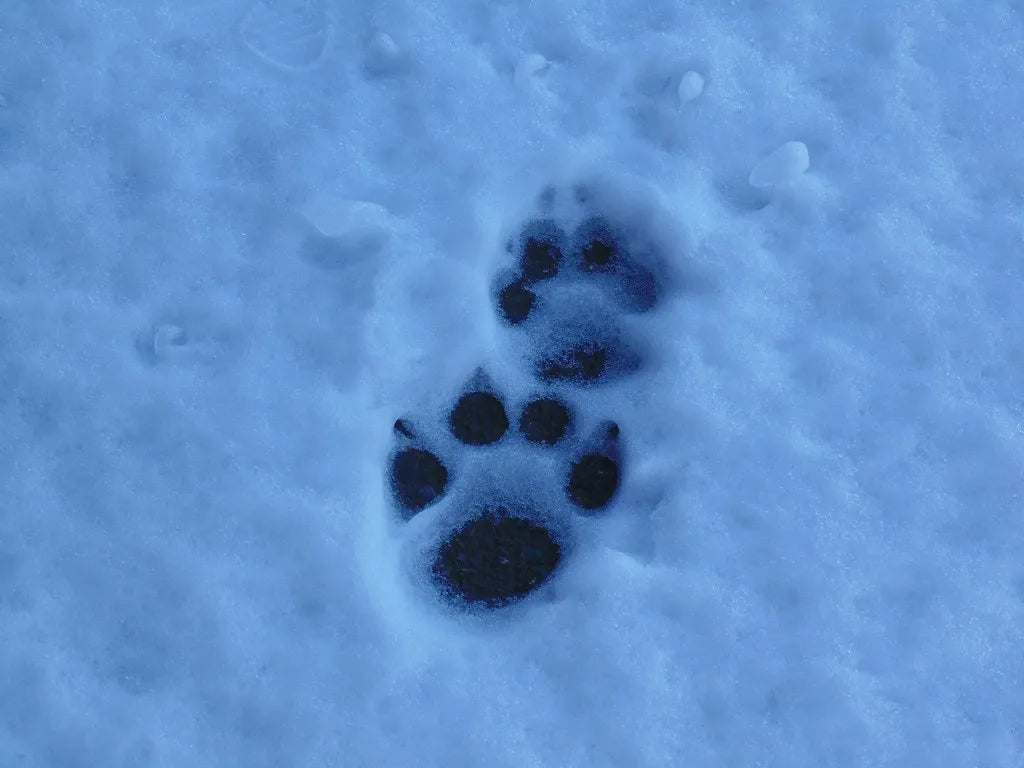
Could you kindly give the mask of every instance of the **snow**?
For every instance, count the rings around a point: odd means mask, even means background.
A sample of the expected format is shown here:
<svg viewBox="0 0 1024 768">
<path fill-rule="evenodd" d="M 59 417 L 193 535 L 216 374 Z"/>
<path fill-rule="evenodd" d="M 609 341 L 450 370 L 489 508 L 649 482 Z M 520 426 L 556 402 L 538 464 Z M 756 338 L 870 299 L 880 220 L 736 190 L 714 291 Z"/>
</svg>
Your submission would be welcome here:
<svg viewBox="0 0 1024 768">
<path fill-rule="evenodd" d="M 928 766 L 1020 768 L 1024 762 L 1024 187 L 1023 14 L 1015 3 L 623 3 L 330 2 L 326 0 L 237 0 L 184 4 L 8 1 L 0 26 L 0 655 L 0 765 L 36 768 L 196 766 Z M 550 194 L 557 204 L 581 190 L 645 234 L 671 270 L 661 302 L 648 312 L 615 315 L 645 361 L 635 374 L 566 395 L 586 432 L 608 418 L 620 425 L 625 455 L 622 489 L 605 514 L 563 519 L 574 545 L 549 588 L 487 616 L 447 611 L 415 574 L 425 546 L 445 534 L 444 511 L 492 486 L 559 509 L 560 455 L 509 444 L 490 453 L 464 449 L 437 425 L 479 367 L 512 404 L 538 392 L 525 362 L 531 337 L 497 319 L 492 287 L 511 261 L 504 248 Z M 385 475 L 395 419 L 416 420 L 454 472 L 450 504 L 401 524 L 392 513 Z M 703 78 L 699 99 L 680 101 L 688 72 Z M 796 140 L 763 178 L 753 169 Z"/>
<path fill-rule="evenodd" d="M 543 73 L 550 63 L 542 55 L 535 53 L 524 55 L 517 64 L 514 75 L 515 82 L 517 86 L 523 89 L 528 89 L 533 78 Z"/>
<path fill-rule="evenodd" d="M 679 81 L 678 92 L 681 101 L 686 102 L 692 101 L 699 97 L 703 91 L 705 83 L 703 76 L 693 70 L 689 70 L 683 74 Z"/>
<path fill-rule="evenodd" d="M 755 187 L 772 187 L 793 184 L 810 166 L 810 160 L 808 148 L 802 141 L 788 141 L 757 163 L 751 172 L 749 179 L 750 184 Z"/>
</svg>

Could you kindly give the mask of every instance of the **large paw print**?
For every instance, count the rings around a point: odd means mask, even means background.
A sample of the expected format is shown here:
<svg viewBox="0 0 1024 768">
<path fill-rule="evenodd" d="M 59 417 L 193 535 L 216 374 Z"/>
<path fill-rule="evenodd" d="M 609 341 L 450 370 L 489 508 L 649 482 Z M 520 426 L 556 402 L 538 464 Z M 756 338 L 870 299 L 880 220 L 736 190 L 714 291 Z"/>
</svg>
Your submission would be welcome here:
<svg viewBox="0 0 1024 768">
<path fill-rule="evenodd" d="M 503 397 L 489 387 L 479 386 L 461 394 L 447 412 L 441 429 L 418 429 L 406 418 L 395 422 L 395 446 L 390 459 L 388 479 L 396 515 L 403 524 L 424 520 L 431 530 L 423 570 L 439 594 L 448 601 L 468 607 L 496 608 L 519 601 L 551 580 L 571 548 L 574 519 L 598 513 L 611 505 L 621 482 L 621 452 L 619 428 L 608 421 L 582 433 L 569 403 L 554 394 L 542 394 L 517 404 L 511 420 Z"/>
<path fill-rule="evenodd" d="M 639 346 L 622 325 L 626 317 L 655 308 L 667 288 L 651 246 L 636 232 L 606 216 L 587 213 L 573 226 L 572 217 L 536 219 L 523 227 L 507 246 L 515 261 L 514 268 L 500 275 L 493 293 L 497 311 L 503 321 L 528 335 L 527 354 L 533 373 L 542 381 L 586 385 L 601 384 L 637 371 L 644 362 Z"/>
</svg>

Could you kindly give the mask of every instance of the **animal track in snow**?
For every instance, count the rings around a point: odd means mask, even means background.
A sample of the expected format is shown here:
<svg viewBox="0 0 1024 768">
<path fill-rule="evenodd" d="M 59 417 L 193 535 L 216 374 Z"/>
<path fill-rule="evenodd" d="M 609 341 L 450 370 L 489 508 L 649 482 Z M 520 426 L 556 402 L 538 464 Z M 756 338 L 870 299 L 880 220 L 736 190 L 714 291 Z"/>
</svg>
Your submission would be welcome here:
<svg viewBox="0 0 1024 768">
<path fill-rule="evenodd" d="M 640 235 L 603 212 L 585 211 L 577 219 L 545 217 L 529 221 L 507 244 L 515 264 L 497 277 L 493 298 L 497 314 L 505 324 L 523 332 L 528 361 L 533 374 L 546 383 L 562 382 L 583 386 L 603 384 L 638 371 L 645 364 L 641 346 L 626 331 L 622 320 L 654 309 L 665 296 L 668 283 L 653 249 Z"/>
<path fill-rule="evenodd" d="M 540 213 L 518 227 L 505 246 L 511 263 L 494 277 L 491 292 L 496 313 L 507 330 L 508 353 L 525 366 L 534 390 L 502 393 L 481 370 L 450 401 L 441 417 L 405 416 L 394 423 L 394 443 L 386 471 L 393 511 L 406 540 L 416 539 L 418 583 L 427 584 L 448 603 L 467 608 L 496 608 L 518 602 L 552 582 L 570 555 L 587 519 L 613 507 L 621 485 L 628 480 L 623 467 L 623 437 L 616 421 L 596 422 L 585 416 L 587 392 L 640 371 L 647 363 L 644 338 L 637 335 L 638 317 L 655 309 L 670 293 L 672 285 L 658 244 L 666 241 L 664 232 L 649 231 L 649 219 L 632 217 L 620 205 L 599 206 L 578 188 L 572 203 L 555 212 L 559 192 L 543 195 Z"/>
<path fill-rule="evenodd" d="M 620 432 L 610 421 L 599 425 L 580 441 L 572 408 L 552 394 L 539 395 L 519 404 L 511 420 L 503 397 L 491 389 L 477 386 L 459 395 L 446 416 L 451 453 L 446 453 L 404 418 L 394 424 L 395 446 L 389 462 L 388 478 L 394 510 L 404 524 L 421 515 L 431 515 L 430 525 L 441 530 L 429 558 L 429 577 L 443 598 L 459 604 L 492 608 L 516 602 L 551 580 L 571 547 L 573 510 L 579 516 L 593 515 L 612 504 L 621 480 Z M 479 476 L 466 467 L 474 453 L 493 450 L 494 454 L 476 465 Z M 554 476 L 542 481 L 536 476 L 553 470 Z"/>
</svg>

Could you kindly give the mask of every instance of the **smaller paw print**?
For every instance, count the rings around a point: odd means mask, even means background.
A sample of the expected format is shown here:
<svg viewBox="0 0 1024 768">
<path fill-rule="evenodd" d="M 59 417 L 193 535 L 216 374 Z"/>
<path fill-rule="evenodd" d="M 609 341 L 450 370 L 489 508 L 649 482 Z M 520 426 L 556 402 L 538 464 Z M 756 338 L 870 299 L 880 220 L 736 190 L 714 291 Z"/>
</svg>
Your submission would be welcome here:
<svg viewBox="0 0 1024 768">
<path fill-rule="evenodd" d="M 493 298 L 498 315 L 507 325 L 522 329 L 534 339 L 528 343 L 535 375 L 542 381 L 586 385 L 597 384 L 635 372 L 644 362 L 636 346 L 622 330 L 621 321 L 631 315 L 647 312 L 657 305 L 665 290 L 665 280 L 659 276 L 656 262 L 638 236 L 606 216 L 590 214 L 573 227 L 549 217 L 528 222 L 506 246 L 514 259 L 514 267 L 498 276 Z"/>
<path fill-rule="evenodd" d="M 610 507 L 622 481 L 621 437 L 618 426 L 608 421 L 581 435 L 572 407 L 554 394 L 543 394 L 516 404 L 513 421 L 502 396 L 484 385 L 462 393 L 447 412 L 440 429 L 416 429 L 407 418 L 394 423 L 395 444 L 387 473 L 394 509 L 403 524 L 422 521 L 431 529 L 423 570 L 438 594 L 449 602 L 469 607 L 495 608 L 517 602 L 551 580 L 571 550 L 576 521 Z"/>
</svg>

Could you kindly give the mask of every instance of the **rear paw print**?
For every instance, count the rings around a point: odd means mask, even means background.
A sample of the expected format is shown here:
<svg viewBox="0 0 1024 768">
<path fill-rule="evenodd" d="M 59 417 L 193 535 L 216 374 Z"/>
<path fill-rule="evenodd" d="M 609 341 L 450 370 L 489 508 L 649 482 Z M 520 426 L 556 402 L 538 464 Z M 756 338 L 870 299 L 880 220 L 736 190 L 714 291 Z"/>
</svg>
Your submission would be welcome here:
<svg viewBox="0 0 1024 768">
<path fill-rule="evenodd" d="M 508 245 L 515 258 L 515 268 L 499 277 L 494 296 L 497 312 L 505 323 L 532 337 L 528 345 L 531 369 L 541 381 L 589 385 L 605 383 L 640 370 L 644 362 L 640 346 L 627 332 L 623 321 L 632 315 L 646 312 L 658 305 L 666 289 L 659 265 L 640 234 L 604 215 L 585 214 L 576 225 L 550 218 L 529 222 Z"/>
<path fill-rule="evenodd" d="M 403 524 L 423 523 L 429 529 L 418 568 L 443 600 L 466 607 L 496 608 L 518 602 L 551 581 L 572 548 L 573 532 L 580 519 L 607 509 L 616 496 L 621 480 L 621 438 L 618 426 L 608 421 L 582 434 L 571 406 L 557 396 L 541 395 L 517 404 L 511 419 L 503 397 L 485 385 L 462 393 L 448 411 L 443 430 L 420 432 L 405 418 L 395 422 L 395 446 L 389 462 L 388 477 L 394 508 Z"/>
</svg>

